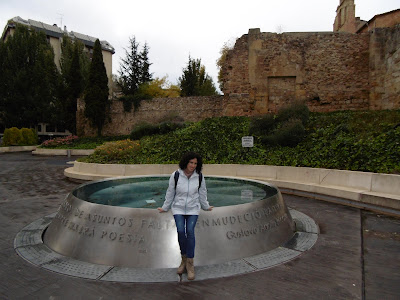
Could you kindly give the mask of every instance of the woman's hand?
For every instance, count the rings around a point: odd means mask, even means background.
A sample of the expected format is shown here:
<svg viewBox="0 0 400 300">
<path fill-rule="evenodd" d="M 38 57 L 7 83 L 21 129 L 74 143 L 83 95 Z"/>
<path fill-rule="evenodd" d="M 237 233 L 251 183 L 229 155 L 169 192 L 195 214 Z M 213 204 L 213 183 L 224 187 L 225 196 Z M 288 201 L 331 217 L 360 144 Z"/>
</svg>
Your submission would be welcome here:
<svg viewBox="0 0 400 300">
<path fill-rule="evenodd" d="M 157 208 L 159 212 L 160 213 L 166 212 L 160 207 Z"/>
<path fill-rule="evenodd" d="M 212 211 L 212 210 L 214 207 L 215 206 L 211 206 L 206 210 L 208 211 Z"/>
</svg>

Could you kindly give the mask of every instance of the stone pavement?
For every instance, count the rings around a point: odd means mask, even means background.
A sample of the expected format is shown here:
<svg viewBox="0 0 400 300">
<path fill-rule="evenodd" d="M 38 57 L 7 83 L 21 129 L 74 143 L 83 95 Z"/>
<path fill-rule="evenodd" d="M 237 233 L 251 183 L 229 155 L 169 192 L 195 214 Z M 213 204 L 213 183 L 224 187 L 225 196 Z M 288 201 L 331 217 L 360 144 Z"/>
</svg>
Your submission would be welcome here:
<svg viewBox="0 0 400 300">
<path fill-rule="evenodd" d="M 376 214 L 362 210 L 325 202 L 299 197 L 283 195 L 288 206 L 310 216 L 319 225 L 320 233 L 316 244 L 302 255 L 287 263 L 268 269 L 235 276 L 189 282 L 178 282 L 156 283 L 137 283 L 103 282 L 67 276 L 45 270 L 30 264 L 17 255 L 14 249 L 14 238 L 21 229 L 36 220 L 55 212 L 67 194 L 77 185 L 64 177 L 63 170 L 68 167 L 67 162 L 72 159 L 65 157 L 39 157 L 26 153 L 0 153 L 0 299 L 249 299 L 399 299 L 400 291 L 400 219 Z"/>
</svg>

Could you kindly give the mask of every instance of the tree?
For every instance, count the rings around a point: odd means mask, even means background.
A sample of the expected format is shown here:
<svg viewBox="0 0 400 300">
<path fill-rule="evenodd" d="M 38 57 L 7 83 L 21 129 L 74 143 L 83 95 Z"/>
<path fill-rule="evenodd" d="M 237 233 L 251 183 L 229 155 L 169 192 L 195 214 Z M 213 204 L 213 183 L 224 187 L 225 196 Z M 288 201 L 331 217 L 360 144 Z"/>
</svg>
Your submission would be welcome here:
<svg viewBox="0 0 400 300">
<path fill-rule="evenodd" d="M 201 59 L 192 59 L 189 55 L 189 59 L 187 67 L 183 71 L 183 75 L 178 79 L 181 92 L 181 96 L 205 96 L 216 95 L 218 94 L 214 85 L 212 78 L 207 74 L 205 70 L 205 66 L 201 64 Z"/>
<path fill-rule="evenodd" d="M 0 124 L 1 124 L 0 128 L 5 129 L 3 124 L 5 116 L 5 101 L 7 86 L 7 79 L 5 69 L 5 58 L 7 51 L 5 43 L 1 40 L 0 41 Z"/>
<path fill-rule="evenodd" d="M 73 133 L 76 133 L 76 122 L 77 100 L 82 94 L 87 83 L 89 72 L 90 60 L 88 55 L 84 51 L 84 44 L 77 40 L 73 41 L 68 37 L 66 35 L 63 39 L 62 48 L 62 54 L 60 63 L 61 67 L 61 79 L 59 91 L 59 101 L 57 106 L 58 118 L 56 122 L 57 126 L 61 126 L 69 130 Z"/>
<path fill-rule="evenodd" d="M 142 100 L 151 99 L 151 95 L 146 93 L 149 83 L 152 79 L 152 75 L 149 71 L 150 65 L 148 57 L 149 48 L 146 42 L 141 52 L 139 49 L 140 45 L 136 41 L 136 37 L 129 38 L 129 53 L 125 48 L 125 53 L 126 57 L 121 60 L 118 83 L 124 95 L 120 99 L 123 103 L 125 111 L 131 111 L 132 105 L 134 106 L 135 110 L 139 107 Z"/>
<path fill-rule="evenodd" d="M 141 69 L 140 72 L 141 74 L 141 78 L 139 83 L 141 84 L 149 82 L 152 80 L 152 75 L 150 72 L 150 67 L 151 63 L 149 63 L 149 57 L 148 59 L 149 49 L 147 43 L 145 43 L 143 47 L 142 51 L 140 54 L 140 65 Z"/>
<path fill-rule="evenodd" d="M 61 73 L 66 81 L 68 81 L 68 77 L 73 77 L 68 73 L 73 72 L 77 72 L 77 70 L 71 69 L 71 65 L 77 52 L 78 52 L 79 62 L 79 66 L 81 81 L 81 86 L 83 90 L 87 83 L 89 75 L 90 63 L 91 63 L 90 58 L 88 54 L 84 49 L 85 47 L 83 43 L 77 39 L 73 40 L 67 36 L 63 36 L 63 40 L 61 46 L 61 51 L 62 53 L 60 62 L 61 68 Z"/>
<path fill-rule="evenodd" d="M 84 102 L 85 100 L 85 109 L 84 114 L 90 121 L 92 125 L 97 128 L 98 136 L 101 136 L 102 129 L 107 119 L 109 110 L 108 89 L 108 80 L 105 67 L 103 61 L 102 51 L 99 39 L 97 39 L 94 46 L 92 61 L 90 65 L 89 78 L 87 87 L 85 91 Z"/>
<path fill-rule="evenodd" d="M 122 57 L 119 72 L 119 79 L 118 83 L 123 93 L 128 96 L 129 95 L 134 96 L 139 90 L 140 85 L 148 82 L 152 80 L 152 75 L 149 71 L 150 64 L 148 58 L 149 48 L 146 42 L 141 52 L 139 49 L 140 45 L 136 42 L 136 38 L 134 36 L 129 39 L 129 52 L 125 48 L 125 58 Z"/>
<path fill-rule="evenodd" d="M 57 97 L 59 74 L 55 65 L 53 49 L 47 41 L 44 32 L 31 31 L 25 26 L 21 25 L 17 25 L 14 34 L 8 37 L 7 42 L 1 42 L 0 50 L 1 54 L 0 65 L 1 82 L 0 87 L 0 99 L 1 118 L 6 127 L 33 127 L 40 122 L 51 122 L 54 118 L 54 108 Z"/>
<path fill-rule="evenodd" d="M 167 80 L 167 76 L 163 76 L 165 77 L 159 78 L 157 77 L 145 85 L 144 88 L 145 89 L 144 93 L 152 97 L 153 98 L 164 98 L 179 97 L 180 93 L 180 89 L 177 85 L 173 85 Z"/>
</svg>

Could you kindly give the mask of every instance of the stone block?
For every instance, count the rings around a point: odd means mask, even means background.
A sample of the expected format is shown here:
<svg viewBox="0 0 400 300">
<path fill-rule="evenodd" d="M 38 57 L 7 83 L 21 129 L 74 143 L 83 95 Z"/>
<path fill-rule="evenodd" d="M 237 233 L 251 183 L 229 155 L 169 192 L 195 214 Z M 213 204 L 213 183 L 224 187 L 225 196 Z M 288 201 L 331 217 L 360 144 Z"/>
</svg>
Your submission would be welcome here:
<svg viewBox="0 0 400 300">
<path fill-rule="evenodd" d="M 124 176 L 125 174 L 125 165 L 121 164 L 97 164 L 97 168 L 96 173 L 109 175 L 116 176 Z"/>
<path fill-rule="evenodd" d="M 284 181 L 304 182 L 318 184 L 320 180 L 319 174 L 319 170 L 317 169 L 309 168 L 287 167 L 279 167 L 277 170 L 277 174 L 276 179 Z"/>
<path fill-rule="evenodd" d="M 400 175 L 384 174 L 373 174 L 372 176 L 371 187 L 371 191 L 374 192 L 384 193 L 391 194 L 399 195 L 400 197 Z"/>
<path fill-rule="evenodd" d="M 278 167 L 274 166 L 262 165 L 238 165 L 237 170 L 237 176 L 240 177 L 260 178 L 269 179 L 275 179 Z"/>
<path fill-rule="evenodd" d="M 126 165 L 125 170 L 125 176 L 129 176 L 146 175 L 162 174 L 161 171 L 161 165 L 157 164 L 141 164 L 137 165 Z"/>
<path fill-rule="evenodd" d="M 348 171 L 340 170 L 328 170 L 325 175 L 321 179 L 320 184 L 326 186 L 337 186 L 346 187 L 368 191 L 370 190 L 373 173 L 365 172 Z"/>
<path fill-rule="evenodd" d="M 213 164 L 211 165 L 207 164 L 202 166 L 205 168 L 203 169 L 203 173 L 207 175 L 212 174 L 212 175 L 221 176 L 237 176 L 237 166 L 239 165 L 231 164 L 227 164 L 221 165 L 217 164 Z"/>
</svg>

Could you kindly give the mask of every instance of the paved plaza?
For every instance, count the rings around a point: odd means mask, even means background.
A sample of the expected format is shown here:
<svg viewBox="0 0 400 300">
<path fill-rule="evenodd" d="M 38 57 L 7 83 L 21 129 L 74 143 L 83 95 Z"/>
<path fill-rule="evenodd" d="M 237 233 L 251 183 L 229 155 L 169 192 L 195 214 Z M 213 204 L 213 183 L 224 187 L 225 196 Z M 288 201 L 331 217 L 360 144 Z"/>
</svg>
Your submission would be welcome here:
<svg viewBox="0 0 400 300">
<path fill-rule="evenodd" d="M 0 256 L 1 262 L 0 281 L 0 299 L 232 299 L 399 299 L 400 291 L 400 219 L 340 205 L 296 196 L 284 195 L 284 200 L 289 207 L 310 216 L 318 225 L 320 232 L 316 244 L 303 254 L 288 262 L 271 268 L 229 277 L 181 282 L 176 275 L 176 282 L 152 283 L 128 283 L 93 280 L 63 275 L 35 266 L 21 258 L 14 249 L 14 239 L 23 228 L 36 220 L 55 212 L 68 193 L 78 185 L 64 177 L 63 172 L 71 158 L 46 156 L 32 156 L 30 152 L 0 154 Z"/>
</svg>

